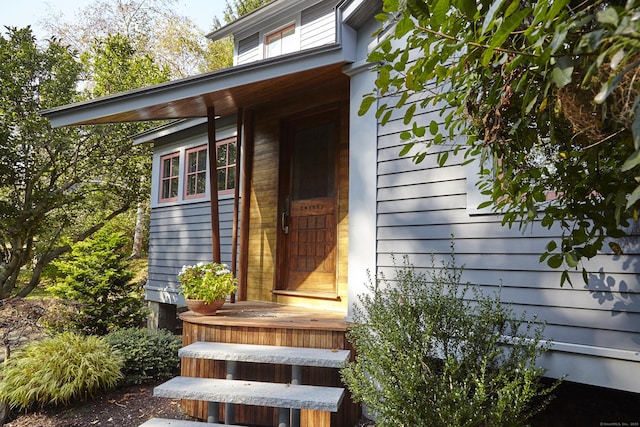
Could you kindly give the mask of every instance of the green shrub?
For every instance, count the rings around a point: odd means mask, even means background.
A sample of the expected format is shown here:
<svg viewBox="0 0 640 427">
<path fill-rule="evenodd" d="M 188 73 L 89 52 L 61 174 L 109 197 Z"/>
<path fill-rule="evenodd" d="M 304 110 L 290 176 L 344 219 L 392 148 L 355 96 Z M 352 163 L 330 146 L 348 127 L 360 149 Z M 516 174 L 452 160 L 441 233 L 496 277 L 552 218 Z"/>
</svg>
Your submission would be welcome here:
<svg viewBox="0 0 640 427">
<path fill-rule="evenodd" d="M 178 350 L 181 346 L 181 339 L 167 331 L 163 330 L 156 332 L 145 329 L 130 328 L 111 332 L 105 337 L 111 346 L 123 357 L 124 363 L 122 370 L 123 376 L 122 383 L 126 385 L 139 384 L 152 379 L 164 379 L 172 377 L 178 372 L 179 364 Z"/>
<path fill-rule="evenodd" d="M 460 284 L 462 270 L 455 267 L 455 258 L 438 269 L 434 264 L 428 276 L 417 272 L 405 256 L 403 266 L 396 266 L 396 281 L 388 281 L 382 276 L 371 283 L 370 293 L 358 296 L 360 304 L 354 309 L 354 325 L 347 333 L 356 350 L 356 359 L 340 372 L 355 400 L 366 404 L 380 427 L 391 426 L 427 426 L 431 427 L 480 426 L 520 426 L 544 405 L 557 384 L 544 388 L 539 381 L 544 370 L 535 367 L 536 360 L 546 348 L 538 346 L 544 326 L 515 316 L 511 308 L 500 303 L 499 296 L 487 297 L 475 286 Z"/>
<path fill-rule="evenodd" d="M 127 240 L 123 233 L 114 231 L 106 226 L 89 239 L 75 244 L 70 255 L 55 263 L 60 279 L 47 289 L 55 296 L 70 301 L 77 301 L 80 305 L 79 310 L 70 312 L 71 320 L 68 326 L 75 330 L 88 334 L 103 335 L 114 329 L 140 326 L 145 319 L 146 313 L 142 296 L 142 285 L 130 282 L 132 275 L 127 269 L 123 247 Z"/>
<path fill-rule="evenodd" d="M 0 400 L 9 404 L 12 408 L 23 409 L 53 405 L 65 404 L 73 400 L 83 400 L 99 391 L 114 387 L 121 377 L 122 359 L 112 351 L 104 337 L 86 336 L 70 333 L 65 333 L 58 336 L 30 344 L 7 361 L 2 372 L 3 377 L 0 383 Z"/>
</svg>

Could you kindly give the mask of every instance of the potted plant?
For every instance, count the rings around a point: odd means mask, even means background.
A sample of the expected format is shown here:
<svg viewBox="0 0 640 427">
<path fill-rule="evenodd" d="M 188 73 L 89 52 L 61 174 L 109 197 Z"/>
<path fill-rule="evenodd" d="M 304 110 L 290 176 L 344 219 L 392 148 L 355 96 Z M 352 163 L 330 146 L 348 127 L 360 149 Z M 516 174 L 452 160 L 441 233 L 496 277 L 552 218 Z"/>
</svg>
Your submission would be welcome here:
<svg viewBox="0 0 640 427">
<path fill-rule="evenodd" d="M 179 288 L 185 299 L 187 306 L 190 310 L 199 314 L 206 314 L 213 315 L 224 304 L 226 297 L 236 290 L 236 279 L 225 264 L 215 263 L 203 263 L 201 262 L 195 265 L 184 265 L 180 273 L 178 274 Z"/>
</svg>

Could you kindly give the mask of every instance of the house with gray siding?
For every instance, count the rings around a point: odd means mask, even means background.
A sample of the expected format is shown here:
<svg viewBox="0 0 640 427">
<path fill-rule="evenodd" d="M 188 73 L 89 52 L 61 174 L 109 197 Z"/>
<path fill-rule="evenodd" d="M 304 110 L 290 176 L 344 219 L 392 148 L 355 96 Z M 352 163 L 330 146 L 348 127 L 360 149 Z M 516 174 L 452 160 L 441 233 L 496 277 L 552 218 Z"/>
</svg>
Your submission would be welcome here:
<svg viewBox="0 0 640 427">
<path fill-rule="evenodd" d="M 363 95 L 373 90 L 376 77 L 365 57 L 377 41 L 371 37 L 380 24 L 373 18 L 381 9 L 381 0 L 277 0 L 207 36 L 213 39 L 233 35 L 235 42 L 234 64 L 231 68 L 43 112 L 54 126 L 107 123 L 136 120 L 171 120 L 164 126 L 136 136 L 136 143 L 154 144 L 151 208 L 149 276 L 145 294 L 151 303 L 173 306 L 182 304 L 175 277 L 182 265 L 215 259 L 215 246 L 219 246 L 221 261 L 235 264 L 239 282 L 237 301 L 252 301 L 340 313 L 348 322 L 358 295 L 366 291 L 367 272 L 391 274 L 393 254 L 407 254 L 418 269 L 430 269 L 432 254 L 437 261 L 448 258 L 453 234 L 457 263 L 464 266 L 463 278 L 489 292 L 500 290 L 501 298 L 517 310 L 546 323 L 545 337 L 554 343 L 542 362 L 550 377 L 566 376 L 569 381 L 640 393 L 640 257 L 638 224 L 621 242 L 625 255 L 604 251 L 585 265 L 591 275 L 587 286 L 576 271 L 572 287 L 560 287 L 560 273 L 538 261 L 547 241 L 559 233 L 534 224 L 524 230 L 502 226 L 500 214 L 476 209 L 481 201 L 475 185 L 475 167 L 452 154 L 445 167 L 438 167 L 435 152 L 419 164 L 398 155 L 404 143 L 398 135 L 405 129 L 401 111 L 384 126 L 375 118 L 375 107 L 361 117 L 358 112 Z M 216 143 L 233 141 L 239 154 L 232 164 L 216 150 Z M 187 171 L 199 148 L 208 150 L 204 168 Z M 441 120 L 438 107 L 418 112 L 424 123 Z M 231 189 L 220 185 L 231 165 L 239 172 Z M 212 186 L 211 171 L 216 162 L 216 188 Z M 198 188 L 198 172 L 207 177 Z M 214 215 L 211 200 L 218 208 Z"/>
</svg>

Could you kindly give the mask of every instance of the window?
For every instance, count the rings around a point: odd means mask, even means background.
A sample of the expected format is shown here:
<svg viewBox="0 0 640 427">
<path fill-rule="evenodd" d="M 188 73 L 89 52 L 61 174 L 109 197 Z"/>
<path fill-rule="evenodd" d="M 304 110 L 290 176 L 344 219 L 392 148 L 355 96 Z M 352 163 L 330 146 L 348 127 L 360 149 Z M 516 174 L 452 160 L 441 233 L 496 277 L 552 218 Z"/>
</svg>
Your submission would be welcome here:
<svg viewBox="0 0 640 427">
<path fill-rule="evenodd" d="M 186 173 L 185 194 L 184 198 L 188 199 L 204 197 L 206 192 L 207 170 L 207 146 L 203 145 L 186 151 Z"/>
<path fill-rule="evenodd" d="M 161 188 L 160 201 L 174 201 L 178 200 L 179 171 L 180 155 L 179 153 L 173 153 L 161 157 Z"/>
<path fill-rule="evenodd" d="M 217 163 L 216 167 L 218 175 L 218 192 L 221 194 L 225 194 L 232 193 L 235 188 L 236 170 L 236 160 L 237 156 L 236 143 L 236 139 L 227 139 L 216 143 L 217 159 Z"/>
<path fill-rule="evenodd" d="M 265 36 L 265 57 L 268 58 L 296 51 L 295 36 L 295 23 Z"/>
<path fill-rule="evenodd" d="M 160 157 L 160 189 L 159 202 L 172 202 L 202 198 L 206 196 L 209 178 L 208 172 L 209 165 L 208 146 L 204 144 Z M 235 137 L 216 142 L 215 170 L 218 181 L 218 194 L 233 194 L 236 184 L 236 167 L 237 151 Z"/>
</svg>

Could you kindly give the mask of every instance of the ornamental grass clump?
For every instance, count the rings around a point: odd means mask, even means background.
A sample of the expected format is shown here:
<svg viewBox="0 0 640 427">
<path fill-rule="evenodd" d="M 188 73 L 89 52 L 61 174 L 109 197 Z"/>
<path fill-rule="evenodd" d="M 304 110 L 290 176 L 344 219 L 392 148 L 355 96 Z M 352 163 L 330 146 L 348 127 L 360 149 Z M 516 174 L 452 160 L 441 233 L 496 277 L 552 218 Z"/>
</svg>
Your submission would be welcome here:
<svg viewBox="0 0 640 427">
<path fill-rule="evenodd" d="M 104 338 L 95 336 L 87 336 L 71 333 L 64 333 L 59 336 L 32 343 L 6 361 L 0 382 L 0 400 L 8 404 L 11 408 L 21 410 L 39 407 L 63 405 L 73 401 L 84 400 L 102 390 L 113 388 L 121 378 L 122 358 L 114 352 Z"/>
<path fill-rule="evenodd" d="M 536 360 L 547 348 L 541 345 L 543 325 L 515 315 L 510 307 L 501 303 L 498 295 L 485 296 L 479 288 L 460 282 L 462 272 L 453 261 L 437 269 L 434 265 L 428 275 L 418 273 L 405 257 L 403 266 L 396 266 L 396 279 L 389 282 L 382 276 L 371 283 L 370 293 L 359 295 L 359 303 L 354 310 L 354 322 L 347 335 L 356 350 L 356 359 L 340 372 L 355 401 L 364 403 L 375 418 L 379 427 L 398 426 L 452 427 L 521 426 L 550 399 L 550 394 L 559 382 L 546 387 L 539 383 L 544 370 L 538 367 Z"/>
<path fill-rule="evenodd" d="M 225 264 L 215 263 L 200 263 L 191 266 L 185 265 L 177 276 L 180 284 L 180 291 L 186 299 L 201 300 L 208 303 L 225 298 L 236 290 L 236 286 L 237 280 Z"/>
</svg>

